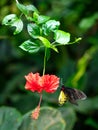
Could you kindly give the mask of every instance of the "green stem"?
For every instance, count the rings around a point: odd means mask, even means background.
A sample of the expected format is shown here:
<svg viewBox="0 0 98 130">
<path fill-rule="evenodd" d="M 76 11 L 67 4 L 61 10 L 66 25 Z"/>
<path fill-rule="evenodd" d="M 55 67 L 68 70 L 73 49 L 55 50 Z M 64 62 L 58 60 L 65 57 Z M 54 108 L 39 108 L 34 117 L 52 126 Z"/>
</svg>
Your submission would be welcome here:
<svg viewBox="0 0 98 130">
<path fill-rule="evenodd" d="M 43 76 L 45 74 L 45 70 L 46 64 L 46 58 L 47 48 L 45 48 L 44 62 L 43 71 Z"/>
</svg>

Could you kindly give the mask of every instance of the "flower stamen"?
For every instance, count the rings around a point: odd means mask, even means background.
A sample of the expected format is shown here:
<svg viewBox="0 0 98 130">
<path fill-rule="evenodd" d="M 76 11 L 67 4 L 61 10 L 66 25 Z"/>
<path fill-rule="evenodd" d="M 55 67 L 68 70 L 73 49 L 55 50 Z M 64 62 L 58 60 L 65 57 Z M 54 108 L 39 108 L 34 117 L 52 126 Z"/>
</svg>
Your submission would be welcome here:
<svg viewBox="0 0 98 130">
<path fill-rule="evenodd" d="M 42 99 L 42 93 L 40 93 L 40 98 L 38 106 L 36 107 L 34 111 L 32 111 L 31 118 L 36 120 L 37 119 L 38 119 L 40 112 L 40 106 Z"/>
</svg>

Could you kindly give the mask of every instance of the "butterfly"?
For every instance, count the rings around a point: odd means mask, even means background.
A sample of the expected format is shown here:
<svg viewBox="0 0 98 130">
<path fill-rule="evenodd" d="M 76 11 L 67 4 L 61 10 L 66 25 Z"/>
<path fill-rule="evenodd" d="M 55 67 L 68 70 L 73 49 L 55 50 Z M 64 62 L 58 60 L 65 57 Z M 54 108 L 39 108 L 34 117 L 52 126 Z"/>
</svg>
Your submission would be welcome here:
<svg viewBox="0 0 98 130">
<path fill-rule="evenodd" d="M 64 84 L 61 88 L 59 98 L 58 99 L 59 105 L 63 105 L 66 101 L 68 101 L 73 104 L 78 105 L 77 101 L 78 99 L 83 100 L 85 100 L 87 96 L 83 93 L 85 92 L 80 91 L 80 90 L 68 87 L 65 87 Z"/>
</svg>

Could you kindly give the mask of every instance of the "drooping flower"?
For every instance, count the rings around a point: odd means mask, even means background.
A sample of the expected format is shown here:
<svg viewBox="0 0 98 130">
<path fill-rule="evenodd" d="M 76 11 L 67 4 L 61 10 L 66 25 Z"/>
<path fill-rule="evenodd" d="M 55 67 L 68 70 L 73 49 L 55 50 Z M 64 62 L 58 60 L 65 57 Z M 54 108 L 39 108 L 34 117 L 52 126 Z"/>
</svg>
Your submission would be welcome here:
<svg viewBox="0 0 98 130">
<path fill-rule="evenodd" d="M 51 93 L 55 92 L 59 86 L 59 78 L 57 76 L 53 75 L 49 75 L 49 74 L 41 76 L 40 77 L 39 73 L 37 73 L 33 74 L 32 72 L 30 73 L 26 76 L 25 75 L 26 81 L 25 89 L 29 90 L 33 92 L 37 92 L 40 93 L 40 100 L 38 105 L 32 113 L 31 115 L 32 119 L 38 119 L 40 111 L 40 106 L 42 98 L 42 91 L 47 91 L 45 92 Z"/>
<path fill-rule="evenodd" d="M 40 92 L 45 91 L 49 93 L 52 93 L 56 91 L 59 85 L 59 78 L 57 76 L 53 75 L 49 75 L 49 74 L 42 76 L 38 75 L 40 74 L 38 73 L 33 74 L 32 72 L 30 73 L 26 76 L 25 77 L 27 81 L 25 87 L 25 89 L 30 90 L 33 92 L 35 92 L 35 91 L 39 93 L 42 93 Z"/>
</svg>

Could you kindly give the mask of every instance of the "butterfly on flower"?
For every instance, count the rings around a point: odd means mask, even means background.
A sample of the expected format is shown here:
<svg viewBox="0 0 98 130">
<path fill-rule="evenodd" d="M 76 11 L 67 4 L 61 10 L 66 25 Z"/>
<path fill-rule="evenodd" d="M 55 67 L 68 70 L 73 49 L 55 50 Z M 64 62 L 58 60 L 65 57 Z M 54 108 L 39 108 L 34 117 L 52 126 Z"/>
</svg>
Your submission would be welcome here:
<svg viewBox="0 0 98 130">
<path fill-rule="evenodd" d="M 87 96 L 83 93 L 85 92 L 80 91 L 80 90 L 68 87 L 65 87 L 64 84 L 61 88 L 59 98 L 58 99 L 59 105 L 63 105 L 66 101 L 68 101 L 73 104 L 78 105 L 77 102 L 78 99 L 83 100 L 85 100 Z"/>
</svg>

